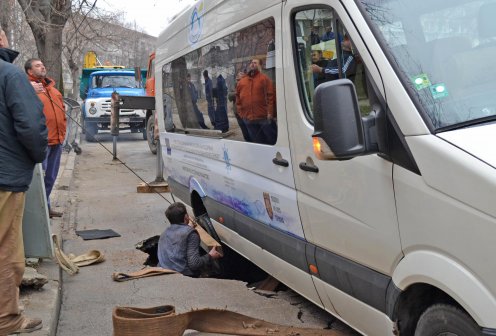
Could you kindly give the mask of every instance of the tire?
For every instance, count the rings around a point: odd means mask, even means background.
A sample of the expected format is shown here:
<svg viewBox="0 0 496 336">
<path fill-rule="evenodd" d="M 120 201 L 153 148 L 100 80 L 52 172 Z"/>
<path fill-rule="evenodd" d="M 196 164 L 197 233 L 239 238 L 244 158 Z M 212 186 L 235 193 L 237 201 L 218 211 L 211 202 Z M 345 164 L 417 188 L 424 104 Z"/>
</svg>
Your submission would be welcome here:
<svg viewBox="0 0 496 336">
<path fill-rule="evenodd" d="M 206 230 L 208 234 L 220 244 L 222 242 L 221 241 L 215 230 L 211 221 L 208 215 L 208 214 L 205 213 L 197 217 L 196 220 L 201 227 Z"/>
<path fill-rule="evenodd" d="M 157 154 L 157 142 L 154 138 L 154 128 L 155 126 L 154 121 L 153 114 L 149 116 L 149 117 L 146 124 L 146 130 L 144 133 L 143 137 L 147 140 L 150 150 L 153 154 Z"/>
<path fill-rule="evenodd" d="M 446 304 L 436 304 L 425 310 L 420 317 L 415 330 L 415 336 L 481 336 L 482 334 L 481 329 L 464 311 L 457 307 Z"/>
<path fill-rule="evenodd" d="M 87 142 L 92 142 L 96 141 L 95 136 L 98 132 L 98 127 L 96 123 L 92 122 L 87 122 L 86 120 L 85 125 L 85 138 Z"/>
<path fill-rule="evenodd" d="M 196 217 L 197 223 L 204 229 L 206 230 L 208 234 L 220 244 L 221 241 L 215 230 L 207 213 L 206 213 Z M 222 259 L 218 260 L 211 260 L 211 264 L 212 268 L 210 271 L 212 272 L 211 276 L 222 278 L 224 273 L 224 269 Z"/>
<path fill-rule="evenodd" d="M 143 128 L 140 130 L 142 134 L 143 140 L 147 140 L 148 138 L 147 134 L 147 130 L 145 126 L 144 128 Z"/>
</svg>

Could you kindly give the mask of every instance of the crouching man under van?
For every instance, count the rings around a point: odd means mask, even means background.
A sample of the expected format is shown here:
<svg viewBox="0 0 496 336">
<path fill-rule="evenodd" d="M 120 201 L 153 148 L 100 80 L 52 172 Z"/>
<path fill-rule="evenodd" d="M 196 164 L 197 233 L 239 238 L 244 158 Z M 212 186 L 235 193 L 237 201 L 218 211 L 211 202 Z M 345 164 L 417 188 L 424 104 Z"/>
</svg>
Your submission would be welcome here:
<svg viewBox="0 0 496 336">
<path fill-rule="evenodd" d="M 212 260 L 221 258 L 222 256 L 219 252 L 212 248 L 209 253 L 202 256 L 200 254 L 200 237 L 197 231 L 190 225 L 190 219 L 184 204 L 179 201 L 170 205 L 165 212 L 165 214 L 171 225 L 160 235 L 157 254 L 158 254 L 159 266 L 179 272 L 186 276 L 197 277 L 204 271 L 208 270 L 211 265 Z"/>
</svg>

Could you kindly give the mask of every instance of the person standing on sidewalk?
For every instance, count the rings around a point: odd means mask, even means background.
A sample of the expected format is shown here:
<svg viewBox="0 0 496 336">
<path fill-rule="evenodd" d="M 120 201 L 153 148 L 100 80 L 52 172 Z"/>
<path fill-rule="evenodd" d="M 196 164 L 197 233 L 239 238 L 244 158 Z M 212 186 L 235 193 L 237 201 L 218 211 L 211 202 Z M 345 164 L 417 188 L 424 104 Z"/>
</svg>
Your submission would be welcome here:
<svg viewBox="0 0 496 336">
<path fill-rule="evenodd" d="M 208 70 L 204 70 L 203 75 L 205 83 L 205 96 L 207 101 L 208 111 L 208 115 L 211 123 L 214 128 L 215 126 L 215 109 L 214 100 L 213 89 L 213 85 L 212 81 L 209 76 Z"/>
<path fill-rule="evenodd" d="M 25 261 L 22 228 L 22 221 L 26 191 L 31 183 L 35 164 L 43 161 L 46 155 L 47 141 L 47 132 L 45 118 L 43 114 L 43 106 L 23 72 L 11 63 L 18 56 L 17 52 L 7 48 L 8 44 L 4 33 L 0 28 L 0 285 L 0 335 L 30 332 L 42 328 L 42 320 L 24 317 L 19 308 L 19 288 L 24 273 Z"/>
<path fill-rule="evenodd" d="M 44 179 L 50 218 L 57 217 L 61 217 L 63 213 L 55 211 L 51 208 L 50 197 L 59 169 L 63 143 L 66 135 L 66 121 L 65 108 L 62 95 L 55 87 L 55 83 L 53 79 L 47 77 L 47 72 L 41 60 L 36 58 L 32 58 L 25 62 L 25 70 L 28 75 L 32 85 L 42 102 L 44 107 L 43 111 L 45 115 L 48 132 L 48 150 L 46 158 L 43 162 L 43 168 L 45 172 Z"/>
<path fill-rule="evenodd" d="M 275 99 L 275 92 L 273 84 L 270 78 L 261 72 L 262 66 L 260 58 L 253 58 L 250 63 L 247 75 L 241 77 L 236 86 L 236 108 L 238 114 L 243 121 L 248 131 L 251 142 L 272 145 L 276 144 L 277 139 L 277 129 Z"/>
</svg>

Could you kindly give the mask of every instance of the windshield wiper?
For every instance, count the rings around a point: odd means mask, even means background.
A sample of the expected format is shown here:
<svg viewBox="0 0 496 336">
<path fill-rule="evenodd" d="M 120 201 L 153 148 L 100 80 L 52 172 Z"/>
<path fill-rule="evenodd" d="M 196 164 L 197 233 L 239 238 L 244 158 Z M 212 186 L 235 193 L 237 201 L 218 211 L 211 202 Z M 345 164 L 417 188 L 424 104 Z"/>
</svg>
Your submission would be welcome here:
<svg viewBox="0 0 496 336">
<path fill-rule="evenodd" d="M 470 120 L 455 124 L 443 127 L 438 128 L 435 133 L 438 133 L 448 131 L 456 130 L 460 129 L 490 122 L 495 121 L 496 121 L 496 115 L 492 115 L 484 117 Z"/>
</svg>

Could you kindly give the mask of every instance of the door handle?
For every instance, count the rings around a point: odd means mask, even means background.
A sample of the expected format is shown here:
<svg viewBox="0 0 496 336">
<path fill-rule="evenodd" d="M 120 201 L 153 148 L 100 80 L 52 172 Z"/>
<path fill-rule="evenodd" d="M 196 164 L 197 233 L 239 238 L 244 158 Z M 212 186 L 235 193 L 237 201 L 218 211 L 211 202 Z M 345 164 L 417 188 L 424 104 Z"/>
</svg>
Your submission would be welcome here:
<svg viewBox="0 0 496 336">
<path fill-rule="evenodd" d="M 282 159 L 275 157 L 277 158 L 273 158 L 272 162 L 277 165 L 285 167 L 288 167 L 289 166 L 289 162 L 287 160 L 280 158 Z"/>
<path fill-rule="evenodd" d="M 314 172 L 312 173 L 317 173 L 319 172 L 319 168 L 318 167 L 314 165 L 310 165 L 305 162 L 301 162 L 299 165 L 299 168 L 305 171 Z"/>
</svg>

